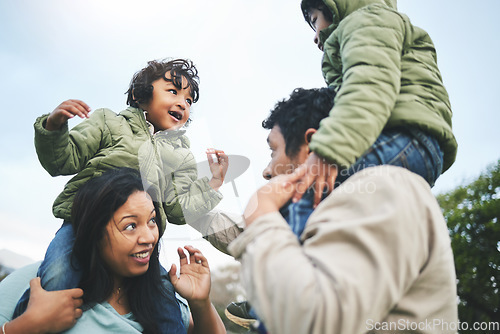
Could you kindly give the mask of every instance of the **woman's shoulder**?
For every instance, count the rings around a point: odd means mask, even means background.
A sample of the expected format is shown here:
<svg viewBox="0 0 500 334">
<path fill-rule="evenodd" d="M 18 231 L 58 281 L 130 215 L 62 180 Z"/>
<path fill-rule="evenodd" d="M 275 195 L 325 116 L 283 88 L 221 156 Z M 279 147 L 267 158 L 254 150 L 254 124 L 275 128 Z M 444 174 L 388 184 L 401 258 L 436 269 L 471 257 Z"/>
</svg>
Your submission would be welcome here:
<svg viewBox="0 0 500 334">
<path fill-rule="evenodd" d="M 80 333 L 102 333 L 106 332 L 113 333 L 141 333 L 143 329 L 131 313 L 123 316 L 119 314 L 106 302 L 94 305 L 92 308 L 85 310 L 75 326 L 64 332 L 73 334 Z M 29 283 L 31 279 L 36 277 L 40 262 L 36 262 L 16 270 L 7 276 L 4 280 L 0 282 L 0 300 L 3 300 L 0 304 L 0 324 L 11 320 L 14 309 L 25 290 L 29 287 Z"/>
<path fill-rule="evenodd" d="M 114 308 L 106 302 L 95 305 L 91 308 L 84 311 L 81 318 L 77 322 L 74 327 L 64 332 L 69 334 L 84 333 L 142 333 L 143 329 L 141 325 L 136 320 L 132 313 L 124 315 L 118 314 Z"/>
<path fill-rule="evenodd" d="M 36 262 L 16 270 L 10 274 L 0 282 L 0 300 L 2 301 L 0 304 L 0 324 L 11 320 L 11 318 L 18 301 L 21 297 L 26 289 L 29 288 L 29 281 L 36 276 L 40 262 Z"/>
</svg>

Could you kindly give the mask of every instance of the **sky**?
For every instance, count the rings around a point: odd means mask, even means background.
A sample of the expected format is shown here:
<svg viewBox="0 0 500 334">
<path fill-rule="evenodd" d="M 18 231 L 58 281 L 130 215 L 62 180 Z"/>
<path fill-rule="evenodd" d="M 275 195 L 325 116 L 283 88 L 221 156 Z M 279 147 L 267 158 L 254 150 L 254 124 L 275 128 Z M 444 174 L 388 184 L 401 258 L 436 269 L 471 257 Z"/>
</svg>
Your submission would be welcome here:
<svg viewBox="0 0 500 334">
<path fill-rule="evenodd" d="M 326 86 L 320 71 L 321 53 L 313 43 L 313 32 L 303 20 L 298 0 L 176 0 L 71 0 L 0 0 L 0 85 L 2 128 L 0 135 L 0 249 L 7 249 L 40 261 L 50 241 L 62 222 L 51 215 L 51 204 L 69 178 L 48 176 L 39 163 L 33 146 L 33 123 L 38 116 L 49 113 L 63 101 L 72 98 L 84 100 L 94 109 L 106 107 L 118 112 L 126 108 L 126 91 L 133 74 L 145 66 L 148 60 L 166 58 L 189 58 L 196 64 L 200 75 L 200 100 L 192 108 L 192 122 L 187 131 L 196 159 L 201 162 L 206 159 L 203 153 L 208 146 L 223 149 L 227 154 L 242 156 L 251 161 L 247 170 L 232 183 L 227 183 L 221 188 L 224 198 L 217 208 L 240 214 L 254 190 L 265 183 L 261 173 L 271 156 L 266 141 L 268 132 L 260 126 L 276 102 L 285 98 L 297 87 L 313 88 Z M 496 0 L 469 1 L 459 0 L 399 0 L 398 9 L 409 16 L 413 23 L 427 31 L 435 43 L 440 70 L 451 101 L 453 112 L 453 128 L 459 147 L 456 163 L 439 178 L 432 191 L 436 194 L 450 190 L 471 180 L 500 158 L 497 129 L 500 121 L 496 97 L 499 91 L 500 22 L 497 16 L 500 11 L 500 3 Z M 162 263 L 176 262 L 175 247 L 191 244 L 202 249 L 213 268 L 231 263 L 233 259 L 217 251 L 188 226 L 168 226 L 162 245 Z M 81 120 L 72 119 L 69 125 L 73 126 Z"/>
</svg>

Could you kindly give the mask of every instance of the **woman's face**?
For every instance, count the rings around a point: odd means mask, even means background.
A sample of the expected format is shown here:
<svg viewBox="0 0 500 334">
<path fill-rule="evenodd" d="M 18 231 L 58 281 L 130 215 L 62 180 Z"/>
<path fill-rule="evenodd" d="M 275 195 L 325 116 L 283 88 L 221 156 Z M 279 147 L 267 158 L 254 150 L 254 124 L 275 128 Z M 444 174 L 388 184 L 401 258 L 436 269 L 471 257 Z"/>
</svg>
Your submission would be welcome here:
<svg viewBox="0 0 500 334">
<path fill-rule="evenodd" d="M 106 227 L 106 234 L 101 242 L 100 249 L 103 260 L 107 264 L 117 277 L 130 277 L 144 274 L 148 270 L 150 257 L 159 237 L 159 232 L 156 220 L 156 213 L 151 199 L 147 193 L 143 191 L 136 191 L 130 195 L 126 202 L 116 211 Z"/>
</svg>

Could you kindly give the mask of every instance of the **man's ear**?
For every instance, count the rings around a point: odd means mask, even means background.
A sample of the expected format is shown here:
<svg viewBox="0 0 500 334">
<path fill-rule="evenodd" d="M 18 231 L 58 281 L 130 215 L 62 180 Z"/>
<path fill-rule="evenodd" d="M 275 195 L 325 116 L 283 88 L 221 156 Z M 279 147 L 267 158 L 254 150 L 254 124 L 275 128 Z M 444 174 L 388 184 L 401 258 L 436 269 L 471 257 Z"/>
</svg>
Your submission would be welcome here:
<svg viewBox="0 0 500 334">
<path fill-rule="evenodd" d="M 310 129 L 307 129 L 304 135 L 305 137 L 304 139 L 306 144 L 309 145 L 311 141 L 312 137 L 313 134 L 316 133 L 317 129 L 312 128 L 308 128 Z"/>
</svg>

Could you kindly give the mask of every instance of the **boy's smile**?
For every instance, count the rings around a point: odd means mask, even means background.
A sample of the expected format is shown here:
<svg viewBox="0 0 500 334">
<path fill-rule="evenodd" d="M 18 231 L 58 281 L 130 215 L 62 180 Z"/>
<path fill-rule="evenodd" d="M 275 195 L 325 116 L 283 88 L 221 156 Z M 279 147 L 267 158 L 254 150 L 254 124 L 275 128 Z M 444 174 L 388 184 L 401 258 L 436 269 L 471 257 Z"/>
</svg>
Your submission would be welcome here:
<svg viewBox="0 0 500 334">
<path fill-rule="evenodd" d="M 187 80 L 183 77 L 182 88 L 178 88 L 170 81 L 168 81 L 162 78 L 152 82 L 153 90 L 152 96 L 149 102 L 141 107 L 147 112 L 146 116 L 147 120 L 153 124 L 155 132 L 165 130 L 173 130 L 181 128 L 188 120 L 190 115 L 190 110 L 193 100 L 190 87 L 187 84 Z M 168 80 L 171 78 L 170 73 L 166 73 L 165 76 Z"/>
</svg>

